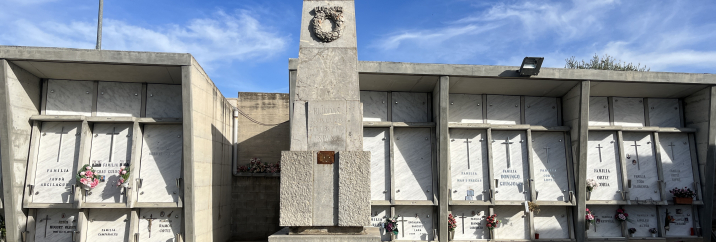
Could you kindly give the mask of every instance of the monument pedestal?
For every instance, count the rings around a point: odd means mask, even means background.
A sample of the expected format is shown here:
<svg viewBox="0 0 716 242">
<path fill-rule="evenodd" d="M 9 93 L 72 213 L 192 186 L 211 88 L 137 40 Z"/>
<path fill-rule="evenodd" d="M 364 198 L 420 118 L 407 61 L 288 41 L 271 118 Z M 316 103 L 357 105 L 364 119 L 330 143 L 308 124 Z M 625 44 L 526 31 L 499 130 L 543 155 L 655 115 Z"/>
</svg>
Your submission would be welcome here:
<svg viewBox="0 0 716 242">
<path fill-rule="evenodd" d="M 379 231 L 379 229 L 374 227 L 349 227 L 352 229 L 356 228 L 361 231 L 361 234 L 356 234 L 350 231 L 344 231 L 347 227 L 331 227 L 336 229 L 334 230 L 328 227 L 324 227 L 326 234 L 294 234 L 295 227 L 284 227 L 283 229 L 268 237 L 268 242 L 340 242 L 344 241 L 357 242 L 377 242 L 381 241 Z M 309 231 L 317 232 L 314 228 Z M 342 231 L 346 232 L 348 233 L 343 233 Z"/>
</svg>

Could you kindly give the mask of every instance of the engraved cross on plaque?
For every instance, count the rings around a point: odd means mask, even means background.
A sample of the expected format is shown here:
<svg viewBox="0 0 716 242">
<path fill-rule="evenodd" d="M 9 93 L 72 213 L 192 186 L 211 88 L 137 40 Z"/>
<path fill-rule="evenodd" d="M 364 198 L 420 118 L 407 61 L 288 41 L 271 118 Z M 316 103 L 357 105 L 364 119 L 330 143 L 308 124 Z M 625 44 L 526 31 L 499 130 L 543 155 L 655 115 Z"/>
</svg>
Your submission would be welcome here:
<svg viewBox="0 0 716 242">
<path fill-rule="evenodd" d="M 401 215 L 401 220 L 397 220 L 401 222 L 401 229 L 402 237 L 404 237 L 404 233 L 405 231 L 404 227 L 405 221 L 408 221 L 402 216 Z"/>
<path fill-rule="evenodd" d="M 49 217 L 49 215 L 46 215 L 46 218 L 45 218 L 40 221 L 44 220 L 46 223 L 44 235 L 45 239 L 47 235 L 47 228 L 49 221 L 50 220 L 52 220 Z"/>
<path fill-rule="evenodd" d="M 601 148 L 605 148 L 606 147 L 602 147 L 601 144 L 597 144 L 599 145 L 596 147 L 598 150 L 598 151 L 600 162 L 601 163 L 602 161 Z"/>
<path fill-rule="evenodd" d="M 59 163 L 60 161 L 62 149 L 62 142 L 63 134 L 65 134 L 64 127 L 63 125 L 59 134 L 60 134 L 59 140 L 59 144 L 57 156 L 57 162 Z"/>
<path fill-rule="evenodd" d="M 469 144 L 473 141 L 468 140 L 470 139 L 465 139 L 467 140 L 463 143 L 466 143 L 467 145 L 467 161 L 468 169 L 470 169 L 470 148 Z"/>
<path fill-rule="evenodd" d="M 153 214 L 150 214 L 150 218 L 143 217 L 148 221 L 148 226 L 149 238 L 151 238 L 151 235 L 152 221 L 157 218 L 153 218 Z"/>
<path fill-rule="evenodd" d="M 116 127 L 113 127 L 113 130 L 111 134 L 110 132 L 111 138 L 110 143 L 109 160 L 110 164 L 112 162 L 113 154 L 114 142 L 114 138 L 116 134 L 120 134 L 120 133 L 116 131 Z"/>
<path fill-rule="evenodd" d="M 675 162 L 675 158 L 676 158 L 674 155 L 674 148 L 675 144 L 674 146 L 673 142 L 670 142 L 670 145 L 667 146 L 670 146 L 671 150 L 671 156 L 672 162 Z"/>
<path fill-rule="evenodd" d="M 509 137 L 506 137 L 506 141 L 501 144 L 506 144 L 506 156 L 507 168 L 509 168 L 511 167 L 510 156 L 510 144 L 512 144 L 515 142 L 510 142 Z"/>
<path fill-rule="evenodd" d="M 549 161 L 549 149 L 551 148 L 547 147 L 542 148 L 546 150 L 546 159 L 545 163 L 548 163 Z"/>
<path fill-rule="evenodd" d="M 466 216 L 464 214 L 463 212 L 462 216 L 458 217 L 462 219 L 462 234 L 466 233 L 465 232 L 464 229 L 465 225 L 465 221 L 464 223 Z"/>
<path fill-rule="evenodd" d="M 637 144 L 637 141 L 634 141 L 634 145 L 630 145 L 635 147 L 636 163 L 637 161 L 638 170 L 640 170 L 640 164 L 638 152 L 638 146 L 642 146 Z"/>
</svg>

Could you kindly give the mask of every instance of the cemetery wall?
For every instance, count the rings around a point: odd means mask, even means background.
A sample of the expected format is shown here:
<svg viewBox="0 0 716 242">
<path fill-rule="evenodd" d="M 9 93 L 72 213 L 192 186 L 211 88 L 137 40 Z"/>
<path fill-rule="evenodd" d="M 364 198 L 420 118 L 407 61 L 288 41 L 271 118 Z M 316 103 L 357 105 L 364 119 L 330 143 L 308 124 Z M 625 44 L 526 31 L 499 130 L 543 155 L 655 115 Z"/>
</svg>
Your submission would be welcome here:
<svg viewBox="0 0 716 242">
<path fill-rule="evenodd" d="M 280 157 L 281 151 L 290 149 L 290 139 L 289 110 L 289 95 L 284 93 L 261 93 L 239 92 L 236 100 L 236 106 L 239 110 L 238 127 L 238 159 L 237 166 L 248 165 L 251 158 L 260 158 L 263 163 L 276 163 L 280 161 Z"/>
<path fill-rule="evenodd" d="M 190 171 L 185 170 L 185 179 L 192 182 L 187 182 L 187 197 L 194 200 L 186 204 L 187 214 L 193 214 L 193 218 L 186 217 L 188 223 L 186 237 L 191 241 L 227 241 L 230 235 L 231 189 L 231 157 L 232 145 L 231 140 L 233 107 L 219 91 L 208 76 L 193 58 L 192 65 L 183 67 L 183 74 L 186 78 L 183 87 L 185 92 L 190 92 L 191 99 L 184 109 L 186 114 L 184 121 L 189 117 L 190 122 L 186 122 L 184 127 L 190 127 L 191 158 L 186 165 L 191 166 Z M 186 81 L 190 79 L 190 86 Z M 187 176 L 188 171 L 191 175 Z"/>
<path fill-rule="evenodd" d="M 231 226 L 231 237 L 232 241 L 260 241 L 264 240 L 270 235 L 281 229 L 279 225 L 279 197 L 280 177 L 256 177 L 240 176 L 238 177 L 233 177 L 232 190 L 232 202 L 231 218 L 233 222 Z"/>
<path fill-rule="evenodd" d="M 25 231 L 27 210 L 22 209 L 22 198 L 26 166 L 29 154 L 30 136 L 32 126 L 29 121 L 30 116 L 39 114 L 41 82 L 39 78 L 19 67 L 4 60 L 0 60 L 1 72 L 0 79 L 4 79 L 0 88 L 0 97 L 6 98 L 0 104 L 0 123 L 6 124 L 0 130 L 0 140 L 3 170 L 7 170 L 2 177 L 3 190 L 2 199 L 5 210 L 7 235 L 8 241 L 20 241 L 19 231 Z"/>
</svg>

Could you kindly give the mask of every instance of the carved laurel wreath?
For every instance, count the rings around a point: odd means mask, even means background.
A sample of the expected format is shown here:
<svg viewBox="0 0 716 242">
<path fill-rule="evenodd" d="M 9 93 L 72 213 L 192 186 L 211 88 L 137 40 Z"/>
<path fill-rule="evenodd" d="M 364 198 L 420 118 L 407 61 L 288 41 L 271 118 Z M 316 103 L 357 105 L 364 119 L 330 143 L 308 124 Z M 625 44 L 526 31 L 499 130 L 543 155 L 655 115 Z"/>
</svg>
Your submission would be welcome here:
<svg viewBox="0 0 716 242">
<path fill-rule="evenodd" d="M 341 6 L 333 6 L 329 7 L 325 6 L 319 6 L 314 9 L 315 15 L 312 20 L 313 28 L 314 32 L 317 37 L 325 42 L 330 42 L 340 38 L 342 33 L 343 25 L 344 20 L 342 15 L 343 11 Z M 321 23 L 327 18 L 334 21 L 336 26 L 331 32 L 325 31 L 321 28 Z"/>
</svg>

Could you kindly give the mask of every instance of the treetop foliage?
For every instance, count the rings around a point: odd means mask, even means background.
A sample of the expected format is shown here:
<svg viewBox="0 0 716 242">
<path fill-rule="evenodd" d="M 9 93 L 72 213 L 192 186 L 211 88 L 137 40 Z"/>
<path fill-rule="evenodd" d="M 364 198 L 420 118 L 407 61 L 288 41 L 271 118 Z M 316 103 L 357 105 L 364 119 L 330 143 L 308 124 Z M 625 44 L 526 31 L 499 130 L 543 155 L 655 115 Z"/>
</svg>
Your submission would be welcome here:
<svg viewBox="0 0 716 242">
<path fill-rule="evenodd" d="M 565 68 L 572 69 L 588 69 L 603 70 L 626 71 L 636 71 L 647 72 L 651 70 L 645 66 L 641 67 L 640 63 L 636 65 L 632 63 L 621 62 L 621 60 L 617 60 L 613 57 L 606 54 L 600 58 L 596 53 L 588 62 L 584 61 L 577 61 L 574 56 L 564 60 L 566 61 Z"/>
</svg>

